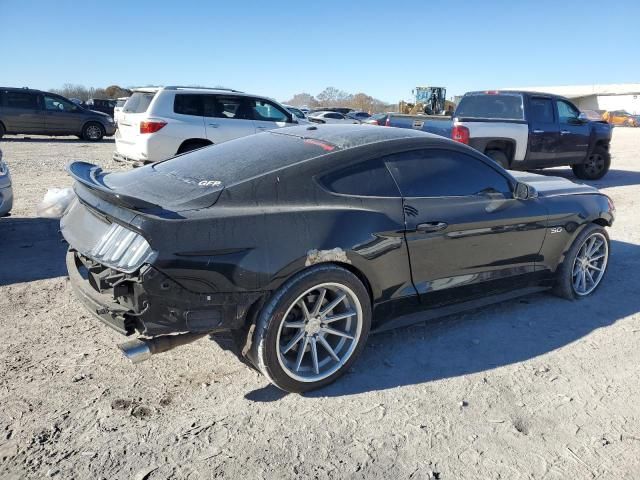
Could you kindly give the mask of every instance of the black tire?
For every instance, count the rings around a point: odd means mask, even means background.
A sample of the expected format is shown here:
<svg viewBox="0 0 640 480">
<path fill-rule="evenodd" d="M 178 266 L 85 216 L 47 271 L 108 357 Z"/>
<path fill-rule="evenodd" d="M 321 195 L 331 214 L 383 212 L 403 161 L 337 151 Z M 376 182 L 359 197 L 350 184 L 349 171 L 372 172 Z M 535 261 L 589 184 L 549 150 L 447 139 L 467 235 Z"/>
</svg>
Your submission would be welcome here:
<svg viewBox="0 0 640 480">
<path fill-rule="evenodd" d="M 509 167 L 509 160 L 507 156 L 503 151 L 499 150 L 488 150 L 485 154 L 489 157 L 494 161 L 507 170 Z"/>
<path fill-rule="evenodd" d="M 254 337 L 249 355 L 251 362 L 276 386 L 284 391 L 298 393 L 320 388 L 333 382 L 348 370 L 364 348 L 369 333 L 371 322 L 371 304 L 367 290 L 361 281 L 352 272 L 333 264 L 325 264 L 312 267 L 292 277 L 267 301 L 258 316 Z M 360 312 L 361 318 L 357 316 L 352 322 L 351 318 L 330 323 L 337 329 L 345 328 L 343 322 L 357 329 L 359 333 L 341 347 L 333 353 L 342 361 L 338 362 L 330 358 L 328 350 L 318 348 L 320 341 L 314 338 L 322 336 L 324 340 L 330 337 L 320 332 L 308 333 L 306 325 L 297 332 L 304 336 L 295 346 L 292 353 L 306 358 L 309 366 L 305 367 L 310 371 L 313 358 L 311 350 L 312 344 L 316 345 L 317 359 L 324 352 L 323 363 L 328 367 L 325 378 L 300 380 L 293 377 L 296 373 L 286 369 L 284 358 L 287 352 L 281 355 L 278 342 L 289 343 L 291 337 L 281 340 L 280 335 L 286 315 L 299 305 L 298 300 L 302 298 L 304 303 L 304 294 L 327 284 L 345 287 L 357 302 L 348 307 Z M 331 296 L 327 293 L 323 300 L 329 304 Z M 342 337 L 338 337 L 338 342 L 346 342 Z M 345 352 L 345 358 L 340 358 L 340 352 Z M 302 323 L 309 325 L 314 319 Z M 313 338 L 308 344 L 307 338 Z M 335 309 L 330 314 L 336 315 Z M 315 375 L 309 372 L 309 376 Z"/>
<path fill-rule="evenodd" d="M 98 122 L 89 122 L 83 127 L 82 134 L 82 138 L 87 141 L 96 142 L 102 140 L 105 134 L 105 130 L 103 126 Z"/>
<path fill-rule="evenodd" d="M 556 281 L 553 292 L 560 297 L 571 300 L 580 299 L 590 295 L 600 286 L 606 274 L 610 252 L 610 241 L 606 229 L 599 225 L 595 224 L 589 224 L 576 238 L 567 252 L 563 261 L 556 274 Z M 606 246 L 604 261 L 602 267 L 603 271 L 594 288 L 587 293 L 578 293 L 574 285 L 574 266 L 576 262 L 576 258 L 587 241 L 595 237 L 599 239 L 604 239 Z"/>
<path fill-rule="evenodd" d="M 180 146 L 176 153 L 176 155 L 184 153 L 211 145 L 211 143 L 204 141 L 187 141 L 180 145 Z"/>
<path fill-rule="evenodd" d="M 596 146 L 584 163 L 573 165 L 572 168 L 574 174 L 577 178 L 587 180 L 597 180 L 605 176 L 608 171 L 609 171 L 611 160 L 609 151 L 604 146 Z"/>
<path fill-rule="evenodd" d="M 6 131 L 2 123 L 0 123 L 0 138 L 1 138 L 5 135 Z"/>
</svg>

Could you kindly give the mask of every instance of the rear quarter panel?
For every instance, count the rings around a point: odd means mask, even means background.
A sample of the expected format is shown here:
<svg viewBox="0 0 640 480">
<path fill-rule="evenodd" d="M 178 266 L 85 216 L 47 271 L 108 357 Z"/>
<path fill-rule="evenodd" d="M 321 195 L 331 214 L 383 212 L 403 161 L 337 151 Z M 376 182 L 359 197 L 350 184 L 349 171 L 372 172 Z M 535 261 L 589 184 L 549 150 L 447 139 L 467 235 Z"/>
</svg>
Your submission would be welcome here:
<svg viewBox="0 0 640 480">
<path fill-rule="evenodd" d="M 529 128 L 526 122 L 475 121 L 461 119 L 454 119 L 453 126 L 463 126 L 469 129 L 470 138 L 473 144 L 477 144 L 479 149 L 488 142 L 478 141 L 485 138 L 488 141 L 496 139 L 515 140 L 514 162 L 524 161 L 526 155 L 529 132 Z"/>
</svg>

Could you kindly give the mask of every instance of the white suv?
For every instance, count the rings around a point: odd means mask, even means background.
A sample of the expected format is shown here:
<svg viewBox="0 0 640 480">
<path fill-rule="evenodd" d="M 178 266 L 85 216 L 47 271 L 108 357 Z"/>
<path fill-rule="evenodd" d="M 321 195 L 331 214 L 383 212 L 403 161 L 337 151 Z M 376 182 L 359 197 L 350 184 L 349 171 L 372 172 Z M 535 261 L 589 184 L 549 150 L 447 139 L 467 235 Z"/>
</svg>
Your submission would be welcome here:
<svg viewBox="0 0 640 480">
<path fill-rule="evenodd" d="M 133 162 L 137 165 L 160 161 L 188 151 L 263 131 L 298 124 L 294 115 L 276 101 L 263 97 L 256 96 L 233 90 L 170 86 L 159 88 L 136 88 L 119 115 L 114 160 Z"/>
</svg>

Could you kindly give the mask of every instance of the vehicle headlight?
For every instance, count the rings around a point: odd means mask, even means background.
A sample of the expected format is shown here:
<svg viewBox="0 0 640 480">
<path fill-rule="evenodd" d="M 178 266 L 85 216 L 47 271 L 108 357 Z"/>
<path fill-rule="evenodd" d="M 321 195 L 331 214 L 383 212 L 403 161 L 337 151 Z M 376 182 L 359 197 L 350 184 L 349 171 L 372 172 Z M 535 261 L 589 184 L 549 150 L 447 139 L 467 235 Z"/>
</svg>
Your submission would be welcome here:
<svg viewBox="0 0 640 480">
<path fill-rule="evenodd" d="M 89 252 L 88 256 L 99 262 L 116 269 L 129 273 L 133 272 L 142 266 L 143 263 L 149 259 L 153 252 L 147 241 L 141 235 L 118 224 L 113 223 L 98 242 L 94 248 Z"/>
</svg>

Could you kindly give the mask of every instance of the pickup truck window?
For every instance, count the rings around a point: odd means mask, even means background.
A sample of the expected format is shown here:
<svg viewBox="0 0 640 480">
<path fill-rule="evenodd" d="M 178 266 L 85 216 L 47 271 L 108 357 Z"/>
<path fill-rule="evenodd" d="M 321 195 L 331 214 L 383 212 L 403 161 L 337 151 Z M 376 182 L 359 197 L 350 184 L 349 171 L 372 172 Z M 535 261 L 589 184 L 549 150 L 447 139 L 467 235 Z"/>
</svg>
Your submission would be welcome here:
<svg viewBox="0 0 640 480">
<path fill-rule="evenodd" d="M 575 109 L 572 105 L 566 102 L 561 100 L 557 100 L 558 115 L 560 123 L 570 123 L 574 122 L 578 119 L 579 115 L 579 111 Z"/>
<path fill-rule="evenodd" d="M 500 94 L 467 94 L 461 100 L 455 112 L 455 116 L 461 118 L 503 119 L 512 120 L 524 120 L 523 99 L 522 94 L 506 93 Z"/>
<path fill-rule="evenodd" d="M 532 97 L 529 103 L 530 107 L 529 120 L 536 123 L 554 123 L 553 103 L 551 99 L 539 97 Z"/>
</svg>

